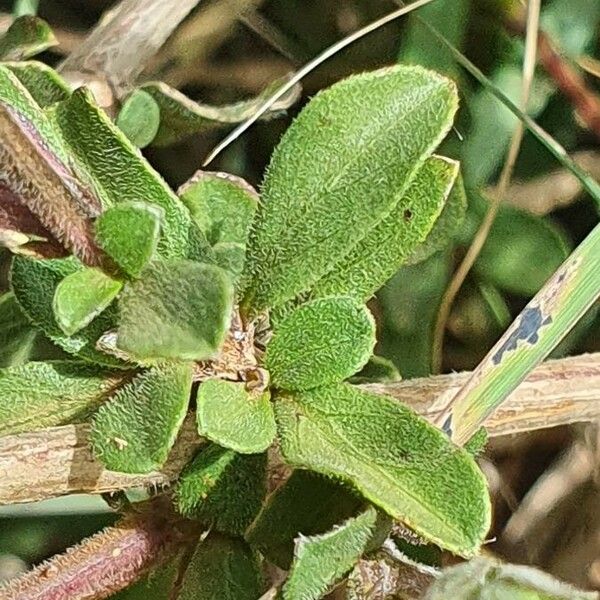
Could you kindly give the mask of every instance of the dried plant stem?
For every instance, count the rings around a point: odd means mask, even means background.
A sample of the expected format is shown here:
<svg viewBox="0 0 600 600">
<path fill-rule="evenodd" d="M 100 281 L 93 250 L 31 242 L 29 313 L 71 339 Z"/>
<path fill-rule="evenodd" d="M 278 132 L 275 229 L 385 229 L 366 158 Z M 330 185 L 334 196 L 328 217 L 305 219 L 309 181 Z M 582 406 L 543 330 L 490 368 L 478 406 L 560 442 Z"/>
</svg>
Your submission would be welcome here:
<svg viewBox="0 0 600 600">
<path fill-rule="evenodd" d="M 522 121 L 518 121 L 512 136 L 508 152 L 497 186 L 483 220 L 466 254 L 451 280 L 442 298 L 434 329 L 432 355 L 432 369 L 434 373 L 440 372 L 442 366 L 444 333 L 451 310 L 457 295 L 481 251 L 490 232 L 498 212 L 501 203 L 507 191 L 512 176 L 524 133 L 525 127 Z M 527 30 L 523 68 L 523 77 L 521 95 L 521 110 L 526 110 L 529 98 L 536 65 L 536 50 L 538 43 L 538 39 L 540 8 L 540 0 L 528 0 Z"/>
<path fill-rule="evenodd" d="M 124 90 L 142 71 L 148 61 L 162 46 L 179 24 L 197 4 L 200 0 L 124 0 L 101 20 L 99 24 L 62 64 L 60 68 L 61 72 L 71 80 L 78 81 L 88 76 L 94 80 L 102 78 L 117 92 Z"/>
<path fill-rule="evenodd" d="M 177 556 L 183 543 L 192 536 L 183 532 L 182 522 L 171 516 L 167 506 L 162 502 L 154 502 L 145 510 L 126 517 L 116 525 L 107 528 L 64 553 L 53 558 L 14 580 L 0 590 L 2 600 L 102 600 L 129 586 L 152 569 Z"/>
<path fill-rule="evenodd" d="M 176 478 L 181 469 L 203 442 L 197 435 L 192 417 L 186 423 L 168 462 L 160 472 L 136 476 L 107 471 L 92 455 L 88 441 L 89 425 L 65 426 L 0 438 L 0 505 L 28 502 L 79 492 L 96 494 L 138 487 L 150 487 L 159 488 L 167 486 Z M 486 422 L 490 435 L 498 436 L 578 422 L 592 421 L 600 417 L 600 353 L 547 362 L 535 369 L 528 378 Z M 421 379 L 408 380 L 391 384 L 373 384 L 363 387 L 375 392 L 389 395 L 410 406 L 433 422 L 450 400 L 469 379 L 471 373 L 460 373 Z"/>
</svg>

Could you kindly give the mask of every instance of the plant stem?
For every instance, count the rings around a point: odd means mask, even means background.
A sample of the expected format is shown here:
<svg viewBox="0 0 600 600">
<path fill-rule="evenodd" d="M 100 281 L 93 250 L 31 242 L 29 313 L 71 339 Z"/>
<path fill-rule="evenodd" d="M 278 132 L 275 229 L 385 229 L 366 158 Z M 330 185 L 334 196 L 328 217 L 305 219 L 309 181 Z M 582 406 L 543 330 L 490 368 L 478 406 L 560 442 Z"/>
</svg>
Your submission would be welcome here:
<svg viewBox="0 0 600 600">
<path fill-rule="evenodd" d="M 0 504 L 13 504 L 34 501 L 74 493 L 98 494 L 137 487 L 162 488 L 169 486 L 204 441 L 198 439 L 194 418 L 189 417 L 167 464 L 160 472 L 143 475 L 128 475 L 107 471 L 92 455 L 89 445 L 89 425 L 85 424 L 57 427 L 0 438 Z M 590 422 L 600 417 L 600 353 L 546 362 L 531 373 L 528 378 L 486 422 L 490 436 L 498 436 L 579 422 Z M 390 384 L 371 384 L 362 387 L 373 392 L 389 395 L 410 406 L 430 421 L 434 420 L 469 379 L 471 372 L 408 380 Z"/>
<path fill-rule="evenodd" d="M 102 600 L 129 586 L 151 570 L 177 556 L 183 544 L 191 537 L 183 533 L 182 521 L 172 516 L 165 502 L 153 501 L 146 509 L 122 519 L 118 524 L 107 528 L 64 553 L 56 556 L 20 577 L 13 580 L 0 591 L 2 600 Z M 187 531 L 191 526 L 187 523 Z"/>
</svg>

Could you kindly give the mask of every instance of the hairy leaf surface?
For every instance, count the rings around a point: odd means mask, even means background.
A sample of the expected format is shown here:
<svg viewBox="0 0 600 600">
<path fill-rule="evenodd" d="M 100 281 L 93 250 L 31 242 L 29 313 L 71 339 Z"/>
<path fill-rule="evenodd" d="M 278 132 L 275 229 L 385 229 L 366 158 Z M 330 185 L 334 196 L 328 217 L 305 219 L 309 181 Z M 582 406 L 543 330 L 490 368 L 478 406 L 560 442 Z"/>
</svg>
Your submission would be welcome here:
<svg viewBox="0 0 600 600">
<path fill-rule="evenodd" d="M 20 307 L 34 325 L 40 329 L 54 342 L 64 350 L 96 363 L 111 366 L 126 366 L 123 362 L 96 349 L 96 343 L 103 333 L 115 327 L 116 321 L 116 312 L 111 305 L 88 325 L 71 336 L 67 336 L 58 325 L 53 308 L 53 300 L 57 287 L 64 278 L 84 268 L 73 258 L 50 260 L 36 260 L 17 255 L 13 259 L 10 275 L 11 286 Z"/>
<path fill-rule="evenodd" d="M 92 268 L 85 268 L 69 275 L 62 280 L 56 288 L 53 301 L 53 308 L 57 323 L 64 333 L 69 336 L 86 327 L 91 321 L 108 307 L 122 288 L 123 283 L 113 278 L 98 269 Z"/>
<path fill-rule="evenodd" d="M 281 394 L 275 405 L 283 457 L 294 466 L 306 468 L 349 482 L 368 499 L 427 539 L 460 555 L 469 556 L 477 552 L 490 524 L 490 504 L 485 479 L 468 453 L 452 444 L 445 435 L 411 410 L 388 397 L 361 391 L 345 383 L 294 394 Z"/>
<path fill-rule="evenodd" d="M 327 533 L 318 536 L 306 537 L 300 536 L 296 542 L 295 555 L 288 578 L 283 588 L 283 599 L 288 600 L 319 600 L 333 584 L 351 570 L 364 551 L 375 529 L 377 518 L 377 511 L 371 506 L 355 518 L 352 518 Z"/>
<path fill-rule="evenodd" d="M 182 581 L 178 600 L 258 600 L 264 590 L 264 586 L 257 556 L 242 540 L 226 537 L 212 532 L 207 538 L 199 542 L 186 570 Z"/>
<path fill-rule="evenodd" d="M 123 270 L 126 274 L 132 277 L 137 277 L 147 265 L 157 248 L 159 240 L 161 223 L 165 212 L 159 207 L 145 202 L 135 201 L 126 201 L 113 206 L 101 214 L 95 224 L 96 238 L 100 246 Z"/>
<path fill-rule="evenodd" d="M 36 339 L 37 332 L 19 306 L 13 293 L 9 292 L 0 296 L 0 367 L 2 368 L 20 364 L 27 361 Z"/>
<path fill-rule="evenodd" d="M 173 445 L 188 408 L 192 381 L 192 365 L 185 363 L 165 363 L 153 367 L 137 376 L 114 395 L 111 400 L 100 408 L 94 418 L 90 439 L 95 453 L 108 469 L 128 473 L 147 473 L 159 468 L 164 464 Z"/>
<path fill-rule="evenodd" d="M 310 471 L 296 470 L 285 483 L 269 496 L 256 519 L 246 533 L 246 540 L 257 548 L 272 562 L 283 569 L 288 570 L 293 559 L 294 541 L 298 537 L 325 533 L 335 525 L 353 516 L 364 504 L 364 500 L 355 492 L 328 478 Z"/>
<path fill-rule="evenodd" d="M 41 52 L 57 44 L 57 41 L 47 23 L 37 17 L 29 15 L 25 15 L 15 19 L 6 32 L 0 38 L 0 60 L 7 61 L 23 60 Z"/>
<path fill-rule="evenodd" d="M 264 359 L 264 364 L 270 373 L 273 384 L 279 388 L 294 390 L 308 389 L 341 381 L 356 373 L 368 360 L 372 353 L 375 342 L 375 323 L 368 309 L 359 302 L 349 297 L 339 296 L 328 298 L 317 299 L 301 306 L 279 323 L 269 344 Z"/>
<path fill-rule="evenodd" d="M 0 65 L 0 119 L 3 132 L 3 143 L 0 147 L 0 159 L 4 167 L 0 173 L 0 187 L 7 189 L 18 198 L 20 202 L 30 210 L 62 245 L 87 264 L 96 266 L 102 264 L 102 256 L 93 239 L 90 219 L 98 215 L 101 209 L 100 201 L 73 175 L 63 147 L 51 122 L 18 79 L 7 67 Z"/>
<path fill-rule="evenodd" d="M 415 176 L 404 196 L 400 198 L 389 214 L 373 227 L 348 255 L 343 258 L 331 271 L 318 281 L 311 292 L 312 296 L 325 296 L 337 294 L 353 295 L 363 300 L 367 299 L 384 284 L 425 240 L 436 225 L 458 173 L 458 162 L 440 157 L 433 157 L 428 159 Z"/>
<path fill-rule="evenodd" d="M 266 492 L 266 473 L 267 457 L 265 453 L 261 454 L 242 455 L 213 443 L 200 451 L 194 460 L 184 469 L 175 491 L 177 505 L 180 512 L 187 517 L 196 519 L 220 532 L 235 535 L 242 535 L 259 511 Z"/>
<path fill-rule="evenodd" d="M 84 421 L 92 413 L 106 401 L 126 376 L 122 371 L 112 371 L 95 367 L 85 363 L 72 361 L 39 361 L 0 370 L 0 435 L 7 435 Z"/>
<path fill-rule="evenodd" d="M 245 384 L 215 379 L 209 379 L 201 384 L 197 396 L 197 421 L 199 433 L 214 442 L 243 454 L 250 454 L 263 452 L 270 446 L 277 434 L 273 409 L 268 392 L 255 394 L 246 391 Z"/>
<path fill-rule="evenodd" d="M 243 121 L 253 115 L 256 111 L 273 93 L 282 83 L 276 82 L 268 87 L 264 92 L 255 98 L 237 103 L 219 107 L 198 103 L 190 99 L 177 90 L 162 82 L 150 82 L 143 85 L 141 89 L 151 95 L 158 105 L 160 112 L 160 124 L 157 134 L 152 143 L 158 146 L 164 146 L 178 142 L 192 135 L 229 124 L 235 124 Z M 266 116 L 274 116 L 291 106 L 299 97 L 299 86 L 295 86 L 271 107 Z"/>
<path fill-rule="evenodd" d="M 206 237 L 214 250 L 216 264 L 229 271 L 236 278 L 241 275 L 244 265 L 247 240 L 258 202 L 258 194 L 245 180 L 229 174 L 198 171 L 185 185 L 179 189 L 178 193 L 182 201 L 188 208 L 196 224 Z"/>
<path fill-rule="evenodd" d="M 196 242 L 193 224 L 188 211 L 159 175 L 147 162 L 119 129 L 113 124 L 105 113 L 94 104 L 91 94 L 80 88 L 67 100 L 56 105 L 49 113 L 58 127 L 65 143 L 69 149 L 79 175 L 93 187 L 103 202 L 104 208 L 129 200 L 137 201 L 142 200 L 156 205 L 164 209 L 163 235 L 159 243 L 158 252 L 165 258 L 185 257 L 189 255 L 192 245 Z"/>
<path fill-rule="evenodd" d="M 158 131 L 160 122 L 160 109 L 157 103 L 149 93 L 139 89 L 133 92 L 125 101 L 122 106 L 116 119 L 116 123 L 133 145 L 139 148 L 143 148 L 150 144 L 155 137 Z"/>
<path fill-rule="evenodd" d="M 254 313 L 280 304 L 309 288 L 338 262 L 365 236 L 369 229 L 386 216 L 404 194 L 412 178 L 449 129 L 457 106 L 456 90 L 452 82 L 421 67 L 393 67 L 351 77 L 318 94 L 307 106 L 286 133 L 274 153 L 265 178 L 257 222 L 251 233 L 248 258 L 249 278 L 246 290 L 245 306 Z"/>
<path fill-rule="evenodd" d="M 36 103 L 42 108 L 44 108 L 56 102 L 67 99 L 71 92 L 69 86 L 58 74 L 55 70 L 40 62 L 36 61 L 27 61 L 25 62 L 10 62 L 5 64 L 32 96 Z"/>
<path fill-rule="evenodd" d="M 120 318 L 118 329 L 118 347 L 143 362 L 164 359 L 206 360 L 212 358 L 217 354 L 229 327 L 233 301 L 233 288 L 227 273 L 218 267 L 187 260 L 167 260 L 151 263 L 143 273 L 142 278 L 125 286 L 119 300 Z"/>
</svg>

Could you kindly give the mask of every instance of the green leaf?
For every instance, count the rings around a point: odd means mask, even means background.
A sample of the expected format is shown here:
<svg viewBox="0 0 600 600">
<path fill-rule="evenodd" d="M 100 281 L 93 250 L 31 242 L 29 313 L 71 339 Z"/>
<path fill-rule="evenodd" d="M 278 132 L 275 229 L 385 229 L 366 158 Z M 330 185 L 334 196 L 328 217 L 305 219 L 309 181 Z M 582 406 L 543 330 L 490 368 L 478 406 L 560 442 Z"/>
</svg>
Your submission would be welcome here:
<svg viewBox="0 0 600 600">
<path fill-rule="evenodd" d="M 53 301 L 53 308 L 57 323 L 64 333 L 69 336 L 86 327 L 91 321 L 108 307 L 121 290 L 123 284 L 98 269 L 92 268 L 85 268 L 69 275 L 62 280 L 56 288 Z"/>
<path fill-rule="evenodd" d="M 464 221 L 467 209 L 467 198 L 460 172 L 447 198 L 441 213 L 425 240 L 407 258 L 404 264 L 409 265 L 423 262 L 435 253 L 440 251 L 447 247 L 458 233 Z"/>
<path fill-rule="evenodd" d="M 584 592 L 564 583 L 541 571 L 530 567 L 513 565 L 486 558 L 478 558 L 466 563 L 445 569 L 429 589 L 423 600 L 469 600 L 473 598 L 480 600 L 598 600 L 598 592 Z"/>
<path fill-rule="evenodd" d="M 227 270 L 237 278 L 242 272 L 244 266 L 247 240 L 258 202 L 258 194 L 246 181 L 238 177 L 225 173 L 208 172 L 198 171 L 178 192 L 182 201 L 188 208 L 195 222 L 215 251 L 215 263 Z"/>
<path fill-rule="evenodd" d="M 258 600 L 264 590 L 264 585 L 257 556 L 242 540 L 229 538 L 212 532 L 207 538 L 199 542 L 187 568 L 181 584 L 178 600 Z"/>
<path fill-rule="evenodd" d="M 5 64 L 21 83 L 29 92 L 37 104 L 43 108 L 48 106 L 56 102 L 67 99 L 70 95 L 71 91 L 68 85 L 58 74 L 55 70 L 40 62 L 34 61 L 28 61 L 26 62 L 11 62 Z"/>
<path fill-rule="evenodd" d="M 46 22 L 34 16 L 25 15 L 14 20 L 6 32 L 0 38 L 0 60 L 7 61 L 23 60 L 41 52 L 57 44 L 57 42 L 50 28 Z"/>
<path fill-rule="evenodd" d="M 366 300 L 386 282 L 411 255 L 418 248 L 422 246 L 438 219 L 458 174 L 458 162 L 437 156 L 428 159 L 415 176 L 404 196 L 400 198 L 387 216 L 377 223 L 341 262 L 315 285 L 311 292 L 313 296 L 325 296 L 337 294 L 348 294 Z"/>
<path fill-rule="evenodd" d="M 318 94 L 307 106 L 286 133 L 274 153 L 264 182 L 262 199 L 256 224 L 251 233 L 248 257 L 249 278 L 244 305 L 256 312 L 278 305 L 308 289 L 348 253 L 396 205 L 423 162 L 444 137 L 450 127 L 457 105 L 456 89 L 451 81 L 418 67 L 394 67 L 351 77 Z"/>
<path fill-rule="evenodd" d="M 8 367 L 20 364 L 28 360 L 37 336 L 37 332 L 26 317 L 17 302 L 13 293 L 5 293 L 0 298 L 0 367 Z"/>
<path fill-rule="evenodd" d="M 109 402 L 100 407 L 94 419 L 90 440 L 95 453 L 108 469 L 128 473 L 147 473 L 160 468 L 164 464 L 173 445 L 188 408 L 192 381 L 192 365 L 185 363 L 165 363 L 153 367 L 139 375 L 118 391 Z"/>
<path fill-rule="evenodd" d="M 96 343 L 103 333 L 115 327 L 116 321 L 116 312 L 111 305 L 87 326 L 71 336 L 66 336 L 56 321 L 53 308 L 53 300 L 57 287 L 64 278 L 83 269 L 75 258 L 44 260 L 36 260 L 20 256 L 13 257 L 10 279 L 11 286 L 20 307 L 31 322 L 45 333 L 50 339 L 67 352 L 75 354 L 85 359 L 99 364 L 111 366 L 126 366 L 123 362 L 96 349 Z"/>
<path fill-rule="evenodd" d="M 141 279 L 126 285 L 119 299 L 120 318 L 117 344 L 122 350 L 140 360 L 174 359 L 205 360 L 216 356 L 228 332 L 233 302 L 233 291 L 231 282 L 225 271 L 215 266 L 187 260 L 166 260 L 153 263 L 144 271 Z"/>
<path fill-rule="evenodd" d="M 244 179 L 227 173 L 199 171 L 177 191 L 181 200 L 187 207 L 196 223 L 212 245 L 219 243 L 237 243 L 245 245 L 247 241 L 248 235 L 258 204 L 258 194 Z"/>
<path fill-rule="evenodd" d="M 268 560 L 287 571 L 292 563 L 295 537 L 325 533 L 338 523 L 355 515 L 364 504 L 363 499 L 355 493 L 330 479 L 310 471 L 296 470 L 283 485 L 277 488 L 268 498 L 257 517 L 246 533 L 246 540 L 258 549 Z"/>
<path fill-rule="evenodd" d="M 57 126 L 69 151 L 79 176 L 91 185 L 101 199 L 105 209 L 115 204 L 130 200 L 137 201 L 142 200 L 161 207 L 164 211 L 163 233 L 158 246 L 158 253 L 165 258 L 178 258 L 188 256 L 194 239 L 195 227 L 186 208 L 126 137 L 94 103 L 90 93 L 81 88 L 74 92 L 68 100 L 59 103 L 48 112 Z"/>
<path fill-rule="evenodd" d="M 265 453 L 261 454 L 242 455 L 212 443 L 200 452 L 192 462 L 184 470 L 175 491 L 176 502 L 179 510 L 185 517 L 197 519 L 205 525 L 223 533 L 242 535 L 259 511 L 266 492 L 266 472 L 267 458 Z"/>
<path fill-rule="evenodd" d="M 418 64 L 442 73 L 453 74 L 456 70 L 456 64 L 452 58 L 432 37 L 420 20 L 424 20 L 433 24 L 455 45 L 460 47 L 465 39 L 468 27 L 471 0 L 438 0 L 409 16 L 401 40 L 401 50 L 399 56 L 401 62 L 412 64 Z"/>
<path fill-rule="evenodd" d="M 503 204 L 496 217 L 491 231 L 474 266 L 474 272 L 484 279 L 503 290 L 528 297 L 535 294 L 569 255 L 570 248 L 562 231 L 548 220 L 531 215 L 526 212 Z M 475 206 L 480 215 L 484 207 L 480 200 Z M 510 244 L 505 242 L 510 239 Z"/>
<path fill-rule="evenodd" d="M 153 140 L 153 145 L 162 146 L 176 143 L 196 134 L 226 125 L 240 123 L 253 115 L 256 111 L 272 93 L 281 86 L 281 81 L 276 81 L 255 98 L 230 105 L 217 107 L 195 102 L 177 90 L 162 82 L 150 82 L 143 85 L 141 89 L 153 97 L 159 107 L 160 113 L 160 124 L 157 135 Z M 266 116 L 267 118 L 276 115 L 291 106 L 299 98 L 299 87 L 295 86 L 276 103 L 272 106 Z"/>
<path fill-rule="evenodd" d="M 272 443 L 276 434 L 276 425 L 269 392 L 256 394 L 246 391 L 245 384 L 215 379 L 209 379 L 200 385 L 197 396 L 197 421 L 199 434 L 223 446 L 244 454 L 251 454 L 265 451 Z"/>
<path fill-rule="evenodd" d="M 164 212 L 160 207 L 141 201 L 127 201 L 113 206 L 101 214 L 95 224 L 96 238 L 101 248 L 131 277 L 138 277 L 149 262 L 157 248 L 159 240 L 161 222 L 163 218 Z"/>
<path fill-rule="evenodd" d="M 0 370 L 0 435 L 7 435 L 84 421 L 100 406 L 101 406 L 121 383 L 126 375 L 122 372 L 102 369 L 81 362 L 61 361 L 48 361 L 46 362 L 29 362 L 23 365 Z"/>
<path fill-rule="evenodd" d="M 349 377 L 365 365 L 372 353 L 375 342 L 375 322 L 367 307 L 352 298 L 340 296 L 315 300 L 301 306 L 279 323 L 267 348 L 264 358 L 264 364 L 270 373 L 273 384 L 279 388 L 293 390 L 307 389 L 340 381 Z"/>
<path fill-rule="evenodd" d="M 88 265 L 95 266 L 102 264 L 103 258 L 93 239 L 91 220 L 101 212 L 100 202 L 73 176 L 64 148 L 57 135 L 53 125 L 15 75 L 4 66 L 0 65 L 0 122 L 4 133 L 2 151 L 3 177 L 4 187 L 35 215 L 57 241 Z"/>
<path fill-rule="evenodd" d="M 393 362 L 386 358 L 375 355 L 374 354 L 360 371 L 348 381 L 354 384 L 386 382 L 396 382 L 402 379 L 400 374 Z"/>
<path fill-rule="evenodd" d="M 150 144 L 155 137 L 158 131 L 160 123 L 160 109 L 157 103 L 151 95 L 140 89 L 138 89 L 128 96 L 122 106 L 116 119 L 116 123 L 133 145 L 139 148 L 143 148 Z"/>
<path fill-rule="evenodd" d="M 350 519 L 326 534 L 309 537 L 301 537 L 297 540 L 294 560 L 287 580 L 283 588 L 283 600 L 319 600 L 333 584 L 350 571 L 364 551 L 375 528 L 377 517 L 377 511 L 370 507 L 357 517 Z"/>
<path fill-rule="evenodd" d="M 477 552 L 490 525 L 490 504 L 485 479 L 468 453 L 452 444 L 445 435 L 411 410 L 388 397 L 361 391 L 345 383 L 295 394 L 281 394 L 275 405 L 282 450 L 285 460 L 294 466 L 310 469 L 349 482 L 368 499 L 427 539 L 459 555 L 470 556 Z"/>
</svg>

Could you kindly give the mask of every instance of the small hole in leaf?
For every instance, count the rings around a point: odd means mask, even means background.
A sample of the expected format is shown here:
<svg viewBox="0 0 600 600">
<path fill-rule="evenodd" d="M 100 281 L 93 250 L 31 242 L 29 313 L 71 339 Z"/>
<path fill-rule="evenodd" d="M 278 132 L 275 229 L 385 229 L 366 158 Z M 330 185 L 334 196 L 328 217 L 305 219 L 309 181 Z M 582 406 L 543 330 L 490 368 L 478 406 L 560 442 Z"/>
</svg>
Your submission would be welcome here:
<svg viewBox="0 0 600 600">
<path fill-rule="evenodd" d="M 411 210 L 406 208 L 403 214 L 404 220 L 408 222 L 409 221 L 412 219 L 413 214 Z"/>
</svg>

